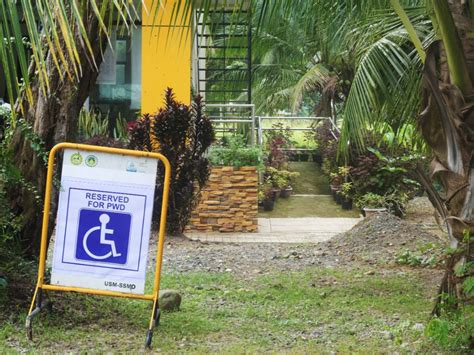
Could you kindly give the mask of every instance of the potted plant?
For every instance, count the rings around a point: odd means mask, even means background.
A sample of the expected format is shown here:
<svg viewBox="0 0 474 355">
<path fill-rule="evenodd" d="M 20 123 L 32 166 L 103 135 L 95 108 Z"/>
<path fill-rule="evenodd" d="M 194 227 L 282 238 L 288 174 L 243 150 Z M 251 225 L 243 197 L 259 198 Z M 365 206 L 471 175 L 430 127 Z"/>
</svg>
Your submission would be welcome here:
<svg viewBox="0 0 474 355">
<path fill-rule="evenodd" d="M 280 193 L 280 197 L 284 198 L 288 198 L 291 194 L 293 190 L 293 187 L 295 183 L 296 179 L 300 174 L 297 172 L 292 172 L 284 170 L 280 172 L 281 176 L 281 182 L 280 189 L 281 189 Z"/>
<path fill-rule="evenodd" d="M 307 150 L 307 144 L 306 146 L 305 144 L 300 147 L 300 161 L 307 162 L 309 159 L 309 154 Z"/>
<path fill-rule="evenodd" d="M 350 169 L 350 167 L 346 166 L 341 166 L 339 167 L 338 168 L 338 176 L 339 174 L 346 183 L 349 175 Z"/>
<path fill-rule="evenodd" d="M 335 196 L 334 198 L 335 202 L 339 205 L 341 205 L 343 200 L 342 191 L 342 185 L 340 185 L 335 192 Z"/>
<path fill-rule="evenodd" d="M 358 199 L 357 204 L 362 210 L 365 217 L 375 214 L 383 212 L 387 212 L 387 200 L 385 196 L 370 192 L 363 195 Z"/>
<path fill-rule="evenodd" d="M 338 172 L 331 172 L 330 175 L 330 186 L 334 200 L 338 203 L 340 204 L 341 199 L 340 194 L 342 187 L 341 187 L 343 183 L 348 182 L 348 177 L 350 168 L 348 167 L 339 167 L 337 171 Z"/>
<path fill-rule="evenodd" d="M 322 166 L 323 158 L 319 147 L 318 146 L 313 150 L 312 155 L 313 162 L 314 162 L 320 166 L 321 164 Z"/>
<path fill-rule="evenodd" d="M 340 191 L 343 180 L 341 176 L 337 173 L 331 173 L 330 176 L 330 187 L 334 201 L 338 200 L 337 199 L 338 190 L 339 191 Z"/>
<path fill-rule="evenodd" d="M 246 166 L 255 166 L 259 169 L 263 168 L 262 159 L 263 161 L 263 153 L 261 149 L 256 147 L 247 147 L 246 137 L 242 135 L 237 135 L 233 136 L 224 136 L 219 144 L 216 144 L 211 147 L 208 152 L 208 159 L 213 166 L 232 166 L 237 169 Z"/>
<path fill-rule="evenodd" d="M 268 167 L 266 171 L 266 181 L 272 186 L 273 190 L 277 196 L 284 197 L 289 197 L 293 189 L 291 185 L 294 184 L 295 179 L 300 175 L 296 172 L 292 172 L 285 170 L 278 170 L 272 167 Z"/>
<path fill-rule="evenodd" d="M 275 202 L 274 193 L 271 186 L 267 184 L 264 184 L 258 195 L 259 198 L 262 202 L 263 207 L 265 211 L 273 211 Z"/>
<path fill-rule="evenodd" d="M 342 183 L 340 195 L 342 196 L 342 200 L 341 204 L 343 209 L 346 210 L 351 210 L 353 202 L 352 204 L 353 183 L 351 182 Z"/>
<path fill-rule="evenodd" d="M 278 185 L 281 184 L 281 179 L 279 174 L 279 170 L 273 167 L 270 166 L 266 168 L 265 175 L 265 184 L 267 184 L 272 192 L 273 196 L 273 200 L 275 201 L 280 194 L 280 189 Z"/>
</svg>

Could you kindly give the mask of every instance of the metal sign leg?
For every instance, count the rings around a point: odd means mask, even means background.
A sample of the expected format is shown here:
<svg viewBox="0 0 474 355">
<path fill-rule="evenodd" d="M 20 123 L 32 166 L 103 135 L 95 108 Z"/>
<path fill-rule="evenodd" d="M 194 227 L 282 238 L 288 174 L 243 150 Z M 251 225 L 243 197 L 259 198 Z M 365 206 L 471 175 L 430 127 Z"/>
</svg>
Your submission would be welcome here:
<svg viewBox="0 0 474 355">
<path fill-rule="evenodd" d="M 33 298 L 31 308 L 32 308 L 35 303 L 36 307 L 32 310 L 30 312 L 26 318 L 25 325 L 28 340 L 32 341 L 32 321 L 34 317 L 35 317 L 45 308 L 47 312 L 52 312 L 52 303 L 46 293 L 41 288 L 37 287 L 35 294 Z M 45 300 L 42 298 L 45 296 Z"/>
<path fill-rule="evenodd" d="M 147 332 L 145 345 L 145 349 L 151 347 L 153 332 L 154 328 L 158 326 L 159 325 L 160 317 L 161 313 L 159 307 L 158 302 L 155 301 L 153 306 L 153 310 L 149 328 Z"/>
</svg>

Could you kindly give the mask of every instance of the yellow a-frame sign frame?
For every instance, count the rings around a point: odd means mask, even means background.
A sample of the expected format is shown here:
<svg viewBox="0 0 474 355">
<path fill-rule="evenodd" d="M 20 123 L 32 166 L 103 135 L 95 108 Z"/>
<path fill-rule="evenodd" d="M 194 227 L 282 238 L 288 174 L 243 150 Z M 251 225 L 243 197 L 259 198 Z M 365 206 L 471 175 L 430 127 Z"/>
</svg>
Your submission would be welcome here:
<svg viewBox="0 0 474 355">
<path fill-rule="evenodd" d="M 51 307 L 49 300 L 43 301 L 43 291 L 51 291 L 74 292 L 86 294 L 116 297 L 153 301 L 153 307 L 145 344 L 146 348 L 151 345 L 153 330 L 159 321 L 160 313 L 158 302 L 161 270 L 165 235 L 171 168 L 170 164 L 167 158 L 161 154 L 156 153 L 81 144 L 67 143 L 59 143 L 52 148 L 49 155 L 45 195 L 44 202 L 44 207 L 37 283 L 34 294 L 26 321 L 27 336 L 31 341 L 32 337 L 32 320 L 42 309 Z M 126 293 L 77 287 L 73 287 L 45 284 L 44 279 L 47 248 L 47 241 L 52 187 L 53 181 L 54 164 L 56 153 L 63 149 L 70 149 L 95 152 L 101 152 L 113 154 L 150 158 L 159 160 L 164 164 L 165 170 L 158 242 L 153 290 L 152 294 L 140 294 Z"/>
</svg>

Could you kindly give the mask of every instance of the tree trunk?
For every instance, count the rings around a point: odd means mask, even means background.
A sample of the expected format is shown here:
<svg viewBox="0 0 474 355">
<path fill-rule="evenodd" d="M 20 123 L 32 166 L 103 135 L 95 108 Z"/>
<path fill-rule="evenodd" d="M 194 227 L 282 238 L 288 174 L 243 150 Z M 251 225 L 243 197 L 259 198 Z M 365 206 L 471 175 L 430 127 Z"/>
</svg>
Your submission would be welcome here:
<svg viewBox="0 0 474 355">
<path fill-rule="evenodd" d="M 50 53 L 46 54 L 45 60 L 50 86 L 50 92 L 44 95 L 37 78 L 32 78 L 31 85 L 33 96 L 33 103 L 29 103 L 24 95 L 19 96 L 24 108 L 24 119 L 33 129 L 34 133 L 44 141 L 46 151 L 50 150 L 56 143 L 67 141 L 74 142 L 77 129 L 78 117 L 79 112 L 89 94 L 90 89 L 96 79 L 98 72 L 91 63 L 90 56 L 86 48 L 78 46 L 79 55 L 81 59 L 82 73 L 79 81 L 73 81 L 67 78 L 62 79 Z M 24 217 L 24 223 L 21 233 L 21 242 L 27 256 L 38 256 L 41 233 L 43 206 L 38 204 L 35 194 L 31 190 L 24 187 L 20 187 L 14 191 L 10 191 L 9 199 L 14 213 Z M 14 153 L 14 161 L 25 179 L 38 189 L 37 193 L 42 199 L 45 191 L 46 165 L 42 158 L 32 149 L 30 142 L 18 128 L 14 135 L 11 148 Z M 96 16 L 90 11 L 84 11 L 84 22 L 98 67 L 102 61 L 101 44 L 107 43 L 104 34 L 99 35 L 100 31 Z M 57 211 L 57 190 L 53 194 L 50 218 L 50 237 L 54 224 L 54 217 Z M 74 31 L 77 43 L 82 43 L 78 27 Z M 29 73 L 34 73 L 35 65 L 31 64 Z"/>
<path fill-rule="evenodd" d="M 452 75 L 454 63 L 447 61 L 446 43 L 437 43 L 428 49 L 426 59 L 424 73 L 424 110 L 420 117 L 420 126 L 423 134 L 434 155 L 434 159 L 431 166 L 432 173 L 443 185 L 443 199 L 447 213 L 446 220 L 451 239 L 451 247 L 453 251 L 447 260 L 446 271 L 440 290 L 440 302 L 442 293 L 448 293 L 454 296 L 457 302 L 472 302 L 472 295 L 467 294 L 463 291 L 462 284 L 466 278 L 474 274 L 473 268 L 460 272 L 461 267 L 474 260 L 474 250 L 466 239 L 466 234 L 474 235 L 474 100 L 472 92 L 463 92 L 463 88 L 455 85 L 456 80 Z M 462 53 L 455 52 L 457 56 L 464 56 L 468 65 L 468 71 L 463 79 L 464 82 L 472 83 L 474 78 L 474 41 L 467 33 L 472 30 L 472 20 L 466 17 L 467 12 L 460 0 L 450 1 L 450 7 L 453 17 L 457 33 L 462 43 Z M 443 42 L 448 40 L 444 37 Z M 438 306 L 435 311 L 439 311 Z"/>
</svg>

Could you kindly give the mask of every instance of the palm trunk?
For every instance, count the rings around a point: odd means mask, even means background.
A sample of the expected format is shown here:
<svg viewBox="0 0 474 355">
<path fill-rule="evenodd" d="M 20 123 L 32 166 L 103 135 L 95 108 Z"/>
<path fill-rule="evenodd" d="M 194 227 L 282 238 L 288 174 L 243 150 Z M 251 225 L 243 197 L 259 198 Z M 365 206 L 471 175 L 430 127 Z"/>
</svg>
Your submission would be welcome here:
<svg viewBox="0 0 474 355">
<path fill-rule="evenodd" d="M 69 141 L 74 141 L 77 128 L 78 114 L 86 99 L 98 73 L 90 63 L 88 53 L 85 48 L 78 47 L 82 65 L 82 76 L 78 82 L 74 82 L 66 78 L 62 79 L 49 52 L 45 59 L 50 86 L 50 93 L 44 94 L 37 79 L 33 79 L 31 85 L 34 100 L 32 104 L 28 102 L 24 96 L 20 96 L 24 109 L 24 118 L 33 129 L 34 133 L 44 141 L 47 152 L 58 142 Z M 14 191 L 10 191 L 9 197 L 12 208 L 16 215 L 24 216 L 24 223 L 21 233 L 21 242 L 27 256 L 34 256 L 38 255 L 41 230 L 43 206 L 38 205 L 34 193 L 24 187 L 20 187 Z M 15 162 L 26 181 L 37 187 L 39 196 L 44 196 L 46 175 L 46 166 L 43 160 L 32 149 L 30 143 L 18 129 L 12 141 Z M 92 12 L 85 13 L 86 30 L 90 39 L 97 65 L 102 62 L 101 44 L 106 43 L 105 38 L 96 38 L 100 32 L 97 19 Z M 54 223 L 57 207 L 55 203 L 51 206 L 50 236 Z M 79 31 L 76 27 L 75 34 L 79 44 L 81 40 Z M 30 73 L 34 72 L 35 67 L 32 63 Z M 57 190 L 53 193 L 57 197 Z M 19 107 L 19 101 L 15 107 Z M 51 200 L 56 201 L 56 197 Z"/>
<path fill-rule="evenodd" d="M 433 0 L 432 4 L 434 9 L 439 30 L 446 53 L 449 69 L 449 73 L 453 83 L 461 90 L 463 94 L 467 96 L 472 94 L 473 89 L 472 80 L 469 75 L 468 64 L 467 66 L 466 56 L 461 39 L 460 34 L 455 23 L 447 1 L 445 0 Z M 462 8 L 459 4 L 453 5 L 452 7 L 454 11 L 459 12 Z M 459 21 L 462 17 L 462 12 L 456 14 Z M 468 19 L 472 21 L 474 19 Z M 468 38 L 463 39 L 468 40 Z"/>
<path fill-rule="evenodd" d="M 424 74 L 424 110 L 420 117 L 420 127 L 425 138 L 433 153 L 432 173 L 444 186 L 444 202 L 447 213 L 446 220 L 450 234 L 452 251 L 446 263 L 446 272 L 440 290 L 439 303 L 443 300 L 442 293 L 448 293 L 455 297 L 458 303 L 471 302 L 473 296 L 465 293 L 462 287 L 463 282 L 474 273 L 474 268 L 465 267 L 474 259 L 474 248 L 470 247 L 468 235 L 474 235 L 474 117 L 474 100 L 472 94 L 474 51 L 474 40 L 469 36 L 465 24 L 472 19 L 466 19 L 465 5 L 459 0 L 450 1 L 449 6 L 447 0 L 433 0 L 432 5 L 434 9 L 442 46 L 437 49 L 434 45 L 427 52 Z M 435 313 L 440 310 L 436 306 Z"/>
</svg>

